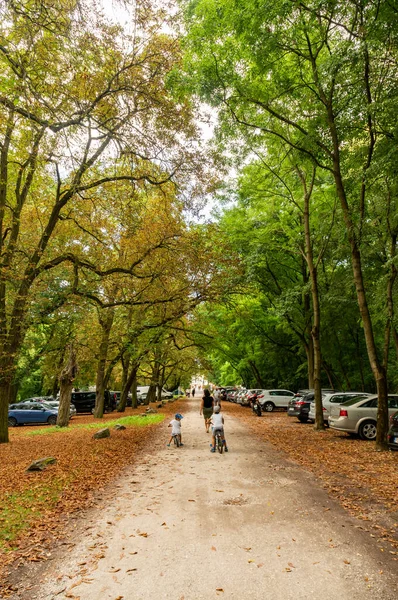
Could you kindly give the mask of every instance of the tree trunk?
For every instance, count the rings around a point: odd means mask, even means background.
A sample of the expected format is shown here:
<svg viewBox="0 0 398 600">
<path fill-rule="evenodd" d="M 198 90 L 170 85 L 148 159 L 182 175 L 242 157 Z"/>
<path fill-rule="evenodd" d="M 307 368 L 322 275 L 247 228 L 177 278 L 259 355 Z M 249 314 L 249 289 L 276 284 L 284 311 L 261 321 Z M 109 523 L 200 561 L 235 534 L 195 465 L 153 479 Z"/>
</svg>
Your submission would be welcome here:
<svg viewBox="0 0 398 600">
<path fill-rule="evenodd" d="M 70 419 L 70 406 L 73 383 L 76 377 L 78 370 L 75 351 L 73 345 L 71 343 L 69 354 L 69 359 L 67 364 L 64 369 L 63 369 L 59 378 L 60 384 L 60 401 L 57 422 L 57 426 L 62 427 L 67 427 Z"/>
<path fill-rule="evenodd" d="M 137 382 L 137 377 L 136 375 L 131 385 L 132 403 L 132 408 L 137 408 L 138 404 L 137 393 L 137 388 L 138 380 Z"/>
<path fill-rule="evenodd" d="M 6 379 L 0 380 L 0 443 L 6 443 L 9 441 L 8 428 L 8 412 L 9 402 L 10 386 L 10 382 Z"/>
<path fill-rule="evenodd" d="M 297 169 L 300 178 L 304 189 L 304 209 L 303 214 L 304 222 L 305 244 L 305 254 L 309 272 L 311 284 L 312 305 L 313 313 L 313 320 L 311 336 L 313 343 L 314 367 L 313 372 L 315 411 L 315 428 L 318 430 L 324 430 L 323 410 L 321 388 L 321 367 L 322 363 L 320 341 L 320 331 L 321 319 L 317 273 L 317 268 L 314 262 L 310 225 L 310 200 L 315 179 L 315 168 L 314 166 L 310 185 L 308 188 L 306 182 L 305 175 Z"/>
<path fill-rule="evenodd" d="M 258 369 L 254 361 L 249 361 L 249 363 L 251 367 L 256 380 L 256 388 L 261 389 L 265 388 L 264 387 L 264 383 L 262 379 Z"/>
<path fill-rule="evenodd" d="M 139 363 L 134 363 L 122 389 L 121 396 L 119 404 L 117 408 L 118 412 L 124 412 L 126 407 L 127 402 L 128 394 L 133 383 L 136 379 L 139 366 Z M 136 400 L 137 403 L 137 397 Z M 136 392 L 135 395 L 136 397 Z"/>
<path fill-rule="evenodd" d="M 376 450 L 388 450 L 387 433 L 389 425 L 387 392 L 388 388 L 386 370 L 379 359 L 374 336 L 372 320 L 367 302 L 364 281 L 360 248 L 357 239 L 344 184 L 340 161 L 340 143 L 331 102 L 326 102 L 329 125 L 333 147 L 333 174 L 337 193 L 341 206 L 350 246 L 353 275 L 359 309 L 362 320 L 368 356 L 372 372 L 376 382 L 378 397 Z M 364 178 L 361 192 L 364 198 L 366 186 Z"/>
<path fill-rule="evenodd" d="M 106 384 L 105 379 L 105 374 L 108 350 L 110 333 L 112 328 L 114 317 L 114 309 L 107 309 L 105 316 L 99 320 L 102 330 L 98 361 L 96 383 L 96 398 L 94 414 L 95 418 L 103 418 L 105 399 L 105 388 Z"/>
<path fill-rule="evenodd" d="M 12 404 L 16 402 L 19 386 L 19 382 L 18 382 L 14 380 L 10 385 L 9 396 L 9 403 Z"/>
<path fill-rule="evenodd" d="M 153 383 L 151 382 L 148 392 L 148 393 L 144 402 L 145 405 L 149 405 L 150 402 L 155 402 L 156 400 L 157 386 L 158 388 L 157 383 Z"/>
<path fill-rule="evenodd" d="M 355 237 L 347 203 L 345 196 L 345 191 L 340 177 L 335 174 L 338 193 L 340 197 L 351 249 L 352 266 L 355 286 L 357 294 L 358 304 L 362 320 L 369 362 L 376 382 L 378 397 L 376 450 L 387 450 L 387 432 L 389 427 L 387 394 L 388 388 L 386 371 L 379 359 L 374 337 L 372 321 L 367 302 L 362 269 L 361 254 Z"/>
</svg>

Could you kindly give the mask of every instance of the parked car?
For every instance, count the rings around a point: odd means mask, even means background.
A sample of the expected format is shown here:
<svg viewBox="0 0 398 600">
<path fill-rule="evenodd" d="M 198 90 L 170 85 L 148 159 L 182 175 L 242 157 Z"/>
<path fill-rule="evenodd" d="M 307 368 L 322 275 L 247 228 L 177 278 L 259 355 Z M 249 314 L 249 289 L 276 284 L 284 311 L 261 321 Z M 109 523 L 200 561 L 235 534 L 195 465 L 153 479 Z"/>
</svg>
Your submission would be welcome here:
<svg viewBox="0 0 398 600">
<path fill-rule="evenodd" d="M 390 418 L 390 428 L 388 432 L 387 439 L 390 448 L 393 449 L 398 450 L 398 412 L 397 410 Z"/>
<path fill-rule="evenodd" d="M 112 405 L 114 406 L 114 410 L 116 408 L 120 401 L 121 395 L 121 391 L 111 391 L 108 393 L 110 393 Z"/>
<path fill-rule="evenodd" d="M 24 404 L 26 402 L 45 402 L 57 400 L 52 396 L 38 396 L 36 397 L 30 397 L 23 400 Z"/>
<path fill-rule="evenodd" d="M 236 397 L 235 403 L 242 405 L 243 403 L 243 398 L 247 391 L 246 389 L 242 389 L 244 390 L 240 390 Z"/>
<path fill-rule="evenodd" d="M 78 391 L 76 392 L 72 392 L 71 398 L 71 402 L 73 403 L 76 408 L 77 413 L 81 414 L 84 413 L 92 413 L 95 407 L 96 392 L 90 391 Z"/>
<path fill-rule="evenodd" d="M 353 398 L 341 405 L 332 406 L 329 418 L 329 424 L 331 428 L 353 434 L 358 434 L 362 440 L 373 440 L 376 438 L 377 422 L 377 414 L 378 398 L 376 394 L 367 398 Z M 398 410 L 398 395 L 388 395 L 388 407 L 389 415 L 391 416 Z"/>
<path fill-rule="evenodd" d="M 49 406 L 50 406 L 58 411 L 59 409 L 59 404 L 60 404 L 59 400 L 50 400 L 45 403 L 45 404 Z M 70 407 L 70 418 L 74 417 L 76 415 L 77 411 L 76 412 L 76 407 L 71 402 Z"/>
<path fill-rule="evenodd" d="M 137 389 L 137 398 L 139 402 L 143 402 L 145 401 L 150 388 L 149 384 L 148 386 L 138 386 Z M 174 395 L 170 392 L 162 388 L 161 393 L 161 398 L 164 399 L 172 399 Z"/>
<path fill-rule="evenodd" d="M 227 394 L 227 400 L 233 403 L 236 401 L 236 397 L 238 393 L 238 390 L 233 390 Z"/>
<path fill-rule="evenodd" d="M 253 401 L 254 403 L 257 399 L 258 395 L 261 391 L 260 389 L 250 389 L 249 391 L 248 389 L 246 396 L 248 405 L 251 406 L 253 405 Z"/>
<path fill-rule="evenodd" d="M 58 413 L 58 410 L 44 403 L 36 402 L 23 402 L 15 404 L 10 404 L 8 412 L 8 423 L 9 427 L 14 427 L 18 425 L 29 424 L 43 424 L 56 425 Z"/>
<path fill-rule="evenodd" d="M 260 402 L 262 409 L 267 412 L 272 412 L 276 408 L 287 408 L 290 400 L 292 400 L 295 396 L 294 392 L 289 390 L 279 389 L 272 389 L 268 390 L 260 390 L 258 394 L 258 401 Z"/>
<path fill-rule="evenodd" d="M 241 402 L 242 406 L 250 406 L 251 402 L 251 399 L 254 398 L 254 395 L 259 393 L 262 390 L 256 389 L 247 389 L 249 390 L 245 390 L 244 394 L 242 396 L 242 400 Z"/>
<path fill-rule="evenodd" d="M 300 422 L 304 423 L 308 422 L 309 418 L 309 413 L 311 404 L 314 400 L 314 390 L 301 390 L 295 394 L 295 398 L 289 401 L 287 412 L 288 416 L 297 417 Z M 328 394 L 335 391 L 327 389 L 321 389 L 322 399 Z"/>
<path fill-rule="evenodd" d="M 300 395 L 296 395 L 290 400 L 288 405 L 287 412 L 288 416 L 295 417 L 301 422 L 304 423 L 308 422 L 308 417 L 311 403 L 314 399 L 314 391 L 307 391 L 307 393 Z"/>
<path fill-rule="evenodd" d="M 330 410 L 332 405 L 338 404 L 342 404 L 348 400 L 355 397 L 369 397 L 373 394 L 362 392 L 355 392 L 352 391 L 348 392 L 326 393 L 322 396 L 323 416 L 324 423 L 328 425 L 328 418 L 330 414 Z M 309 422 L 315 422 L 315 399 L 312 399 L 310 403 L 308 418 Z"/>
</svg>

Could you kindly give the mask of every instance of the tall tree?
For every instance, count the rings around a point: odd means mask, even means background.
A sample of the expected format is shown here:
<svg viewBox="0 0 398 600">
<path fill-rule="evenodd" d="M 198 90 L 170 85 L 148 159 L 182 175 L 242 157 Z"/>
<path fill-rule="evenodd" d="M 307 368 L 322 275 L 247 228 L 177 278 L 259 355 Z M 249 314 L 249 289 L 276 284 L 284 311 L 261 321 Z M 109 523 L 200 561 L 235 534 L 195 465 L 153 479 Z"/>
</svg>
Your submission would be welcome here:
<svg viewBox="0 0 398 600">
<path fill-rule="evenodd" d="M 373 164 L 386 145 L 395 153 L 395 131 L 393 123 L 388 117 L 391 103 L 396 103 L 398 94 L 396 45 L 398 13 L 391 3 L 342 1 L 278 2 L 272 3 L 247 0 L 243 8 L 239 2 L 198 0 L 185 3 L 189 33 L 187 40 L 189 71 L 193 88 L 220 108 L 224 135 L 235 138 L 237 133 L 250 140 L 251 146 L 266 146 L 268 137 L 276 137 L 288 147 L 295 149 L 333 177 L 336 194 L 339 199 L 350 249 L 354 283 L 365 336 L 369 360 L 378 391 L 378 424 L 376 445 L 378 449 L 385 449 L 388 423 L 386 370 L 376 339 L 364 276 L 362 236 L 369 210 L 369 180 Z"/>
<path fill-rule="evenodd" d="M 0 38 L 0 60 L 2 75 L 0 86 L 0 423 L 0 442 L 8 441 L 7 416 L 10 387 L 14 379 L 18 356 L 30 319 L 31 299 L 36 287 L 52 274 L 69 272 L 66 279 L 58 278 L 60 297 L 68 284 L 75 287 L 82 270 L 100 277 L 108 274 L 107 265 L 86 261 L 85 246 L 74 242 L 72 235 L 82 233 L 79 223 L 79 210 L 88 211 L 88 205 L 95 211 L 95 191 L 101 190 L 104 195 L 130 184 L 131 192 L 167 182 L 192 156 L 186 139 L 194 134 L 189 103 L 174 100 L 166 87 L 167 75 L 180 57 L 179 43 L 171 36 L 160 34 L 156 14 L 145 1 L 137 12 L 139 22 L 133 39 L 119 27 L 105 22 L 93 1 L 54 2 L 38 3 L 3 2 L 1 9 Z M 133 265 L 115 267 L 121 273 L 130 273 L 137 267 Z M 181 181 L 188 177 L 189 168 L 180 169 Z M 63 234 L 74 231 L 67 243 Z"/>
</svg>

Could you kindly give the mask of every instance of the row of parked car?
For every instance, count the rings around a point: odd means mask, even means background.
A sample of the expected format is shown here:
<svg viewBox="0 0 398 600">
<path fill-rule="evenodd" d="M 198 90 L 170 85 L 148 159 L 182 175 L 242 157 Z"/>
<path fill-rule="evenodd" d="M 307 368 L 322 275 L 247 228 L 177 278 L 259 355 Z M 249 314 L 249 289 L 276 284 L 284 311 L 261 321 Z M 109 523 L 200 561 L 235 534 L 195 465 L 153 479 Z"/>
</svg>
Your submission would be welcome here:
<svg viewBox="0 0 398 600">
<path fill-rule="evenodd" d="M 278 389 L 230 389 L 226 388 L 226 392 L 227 400 L 244 406 L 249 406 L 251 397 L 255 394 L 257 394 L 257 399 L 261 405 L 262 409 L 267 412 L 271 412 L 278 408 L 287 408 L 289 401 L 295 397 L 295 393 L 288 390 Z"/>
<path fill-rule="evenodd" d="M 378 399 L 377 395 L 363 392 L 339 392 L 329 389 L 322 389 L 322 406 L 324 423 L 334 429 L 353 435 L 357 435 L 364 440 L 374 440 L 376 436 Z M 315 403 L 313 390 L 300 390 L 295 393 L 289 390 L 280 389 L 264 390 L 256 389 L 246 390 L 226 389 L 227 400 L 246 406 L 250 404 L 250 399 L 255 393 L 264 411 L 271 412 L 277 408 L 286 408 L 288 416 L 295 417 L 302 423 L 315 422 Z M 388 434 L 388 443 L 391 448 L 398 449 L 398 394 L 388 394 L 388 408 L 390 419 L 390 428 Z"/>
<path fill-rule="evenodd" d="M 364 440 L 375 440 L 377 431 L 377 417 L 378 399 L 377 395 L 363 392 L 336 392 L 329 390 L 322 390 L 322 406 L 324 423 L 334 429 L 358 436 Z M 314 392 L 310 390 L 303 391 L 301 396 L 289 403 L 288 415 L 297 417 L 302 422 L 315 422 L 315 409 Z M 398 394 L 388 394 L 388 408 L 390 419 L 390 429 L 388 435 L 388 441 L 391 448 L 398 448 Z"/>
<path fill-rule="evenodd" d="M 31 423 L 55 425 L 57 421 L 59 406 L 59 400 L 50 396 L 40 396 L 28 398 L 21 402 L 9 405 L 8 418 L 8 423 L 10 427 Z M 95 408 L 96 395 L 96 391 L 76 391 L 71 394 L 70 415 L 70 419 L 78 413 L 82 414 L 93 413 Z M 106 413 L 112 412 L 116 408 L 121 396 L 121 391 L 109 391 L 107 390 L 105 394 L 105 404 L 104 409 Z M 139 404 L 143 404 L 149 391 L 149 386 L 139 386 L 137 389 L 137 398 Z M 162 398 L 172 398 L 173 394 L 162 389 Z M 127 405 L 132 406 L 131 393 L 128 398 Z"/>
</svg>

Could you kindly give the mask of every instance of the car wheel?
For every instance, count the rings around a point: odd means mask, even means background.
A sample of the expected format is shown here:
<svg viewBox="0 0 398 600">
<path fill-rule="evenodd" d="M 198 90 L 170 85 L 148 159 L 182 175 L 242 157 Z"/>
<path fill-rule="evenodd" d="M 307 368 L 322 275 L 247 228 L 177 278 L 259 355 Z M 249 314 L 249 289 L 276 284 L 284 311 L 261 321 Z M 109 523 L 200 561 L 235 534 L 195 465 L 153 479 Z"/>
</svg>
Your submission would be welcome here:
<svg viewBox="0 0 398 600">
<path fill-rule="evenodd" d="M 54 415 L 53 415 L 49 417 L 47 421 L 49 425 L 53 425 L 52 426 L 56 425 L 57 421 L 57 417 Z"/>
<path fill-rule="evenodd" d="M 372 421 L 366 421 L 362 423 L 361 424 L 358 431 L 359 435 L 362 440 L 374 440 L 376 437 L 376 423 Z"/>
<path fill-rule="evenodd" d="M 307 418 L 309 417 L 304 416 L 300 416 L 296 418 L 302 423 L 307 423 L 309 419 Z"/>
<path fill-rule="evenodd" d="M 269 401 L 267 403 L 266 401 L 264 405 L 263 406 L 263 410 L 265 410 L 267 412 L 271 412 L 273 411 L 275 407 L 273 403 Z"/>
<path fill-rule="evenodd" d="M 17 420 L 13 417 L 9 417 L 8 420 L 8 426 L 11 427 L 16 427 L 17 425 Z"/>
</svg>

